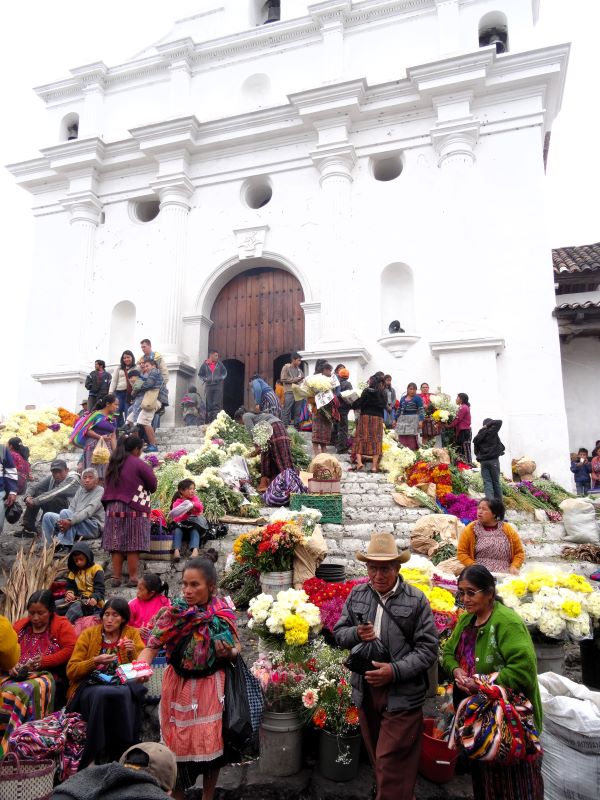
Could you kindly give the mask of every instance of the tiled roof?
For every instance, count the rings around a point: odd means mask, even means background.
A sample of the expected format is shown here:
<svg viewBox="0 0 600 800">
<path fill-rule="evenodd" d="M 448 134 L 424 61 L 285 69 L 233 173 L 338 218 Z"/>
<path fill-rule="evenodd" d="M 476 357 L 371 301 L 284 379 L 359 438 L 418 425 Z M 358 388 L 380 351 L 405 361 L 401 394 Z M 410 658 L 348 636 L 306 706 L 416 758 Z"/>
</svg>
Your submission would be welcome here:
<svg viewBox="0 0 600 800">
<path fill-rule="evenodd" d="M 553 249 L 553 267 L 555 275 L 574 274 L 600 270 L 600 243 L 594 244 Z"/>
<path fill-rule="evenodd" d="M 554 313 L 567 312 L 573 312 L 590 310 L 600 310 L 600 302 L 587 301 L 582 303 L 564 303 L 557 306 Z"/>
</svg>

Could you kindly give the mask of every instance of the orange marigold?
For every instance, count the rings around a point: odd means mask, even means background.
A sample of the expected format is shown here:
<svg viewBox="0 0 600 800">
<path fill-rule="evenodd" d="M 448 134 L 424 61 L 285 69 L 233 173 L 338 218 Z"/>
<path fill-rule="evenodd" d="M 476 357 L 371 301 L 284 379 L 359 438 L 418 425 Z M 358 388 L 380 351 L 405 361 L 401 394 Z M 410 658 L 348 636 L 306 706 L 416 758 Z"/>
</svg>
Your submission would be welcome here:
<svg viewBox="0 0 600 800">
<path fill-rule="evenodd" d="M 313 723 L 319 728 L 323 728 L 327 721 L 327 714 L 325 710 L 320 707 L 315 713 L 312 718 Z"/>
<path fill-rule="evenodd" d="M 359 713 L 357 707 L 351 706 L 346 710 L 345 719 L 346 724 L 354 726 L 359 724 Z"/>
</svg>

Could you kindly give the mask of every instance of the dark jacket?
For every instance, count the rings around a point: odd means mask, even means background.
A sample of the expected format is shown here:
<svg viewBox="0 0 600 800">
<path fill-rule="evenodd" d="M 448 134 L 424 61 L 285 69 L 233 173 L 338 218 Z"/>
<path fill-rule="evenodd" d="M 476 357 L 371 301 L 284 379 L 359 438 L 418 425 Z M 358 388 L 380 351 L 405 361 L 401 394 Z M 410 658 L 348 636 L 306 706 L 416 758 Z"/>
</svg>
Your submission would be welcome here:
<svg viewBox="0 0 600 800">
<path fill-rule="evenodd" d="M 361 414 L 383 418 L 387 405 L 387 394 L 371 388 L 365 388 L 360 397 L 352 406 L 353 409 L 359 410 Z"/>
<path fill-rule="evenodd" d="M 206 360 L 201 366 L 198 373 L 200 380 L 207 385 L 213 385 L 224 381 L 227 377 L 227 370 L 224 364 L 220 361 L 217 362 L 214 371 L 211 370 Z"/>
<path fill-rule="evenodd" d="M 381 639 L 391 655 L 395 679 L 388 687 L 387 711 L 412 710 L 421 707 L 425 700 L 427 671 L 438 658 L 438 636 L 429 602 L 421 591 L 406 583 L 400 577 L 398 587 L 387 601 L 386 607 L 400 626 L 400 630 L 384 611 L 381 626 Z M 378 606 L 375 593 L 370 584 L 361 584 L 353 588 L 345 603 L 341 616 L 334 628 L 337 643 L 340 647 L 350 649 L 360 642 L 358 635 L 356 614 L 361 613 L 365 619 L 374 622 Z M 363 676 L 353 672 L 351 679 L 353 702 L 360 708 L 364 692 Z"/>
<path fill-rule="evenodd" d="M 109 394 L 110 385 L 112 377 L 111 373 L 104 370 L 101 375 L 95 370 L 86 376 L 85 387 L 89 393 L 89 397 L 94 399 L 94 403 L 99 399 Z M 90 405 L 90 401 L 88 399 L 88 410 L 93 411 L 93 405 Z"/>
<path fill-rule="evenodd" d="M 475 456 L 479 462 L 497 459 L 505 453 L 505 448 L 498 435 L 498 432 L 502 425 L 502 420 L 491 420 L 488 424 L 481 428 L 474 438 L 473 443 Z"/>
<path fill-rule="evenodd" d="M 168 796 L 160 787 L 155 779 L 146 771 L 142 769 L 138 770 L 123 766 L 116 762 L 106 764 L 90 766 L 74 775 L 56 788 L 51 800 L 168 800 Z"/>
<path fill-rule="evenodd" d="M 8 493 L 17 493 L 18 473 L 14 461 L 10 452 L 6 446 L 0 444 L 0 492 L 4 491 L 8 497 Z"/>
<path fill-rule="evenodd" d="M 574 475 L 575 483 L 589 484 L 591 480 L 591 462 L 588 460 L 582 464 L 578 459 L 571 462 L 571 471 Z"/>
<path fill-rule="evenodd" d="M 37 507 L 43 507 L 45 503 L 60 498 L 64 503 L 64 508 L 68 507 L 71 499 L 74 497 L 81 485 L 79 477 L 75 472 L 70 471 L 62 482 L 57 483 L 51 474 L 29 487 L 26 494 L 34 499 L 34 505 Z"/>
<path fill-rule="evenodd" d="M 94 562 L 94 556 L 89 546 L 83 543 L 73 545 L 67 561 L 68 570 L 66 585 L 67 591 L 72 591 L 77 598 L 93 598 L 98 602 L 98 607 L 102 607 L 105 596 L 105 575 L 102 567 Z M 74 561 L 75 554 L 82 554 L 86 556 L 86 564 L 83 568 L 79 568 Z"/>
</svg>

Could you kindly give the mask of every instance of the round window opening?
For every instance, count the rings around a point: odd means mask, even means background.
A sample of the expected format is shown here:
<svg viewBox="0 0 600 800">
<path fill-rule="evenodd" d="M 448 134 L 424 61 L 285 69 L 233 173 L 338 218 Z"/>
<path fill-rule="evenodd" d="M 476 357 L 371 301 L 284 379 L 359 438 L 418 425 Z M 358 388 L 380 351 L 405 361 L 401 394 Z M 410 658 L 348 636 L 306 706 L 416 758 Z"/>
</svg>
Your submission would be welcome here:
<svg viewBox="0 0 600 800">
<path fill-rule="evenodd" d="M 160 209 L 160 204 L 159 200 L 150 199 L 146 200 L 141 200 L 137 201 L 132 204 L 133 215 L 137 221 L 145 223 L 153 220 L 158 216 Z"/>
<path fill-rule="evenodd" d="M 376 180 L 385 182 L 393 180 L 399 177 L 403 168 L 402 156 L 398 155 L 389 155 L 391 156 L 380 157 L 372 159 L 372 172 L 373 176 Z"/>
<path fill-rule="evenodd" d="M 242 189 L 242 196 L 245 203 L 250 209 L 260 209 L 269 203 L 272 197 L 272 186 L 267 178 L 262 177 L 260 178 L 252 178 L 245 183 Z"/>
</svg>

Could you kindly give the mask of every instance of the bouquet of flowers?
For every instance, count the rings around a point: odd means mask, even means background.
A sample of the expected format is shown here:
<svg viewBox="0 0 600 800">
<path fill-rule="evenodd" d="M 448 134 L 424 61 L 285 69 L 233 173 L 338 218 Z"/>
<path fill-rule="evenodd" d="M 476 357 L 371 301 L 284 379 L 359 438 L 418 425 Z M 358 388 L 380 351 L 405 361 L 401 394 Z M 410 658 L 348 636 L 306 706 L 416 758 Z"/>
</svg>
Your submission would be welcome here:
<svg viewBox="0 0 600 800">
<path fill-rule="evenodd" d="M 448 395 L 438 391 L 437 393 L 430 396 L 430 406 L 428 406 L 427 411 L 436 422 L 446 423 L 451 421 L 455 418 L 458 411 L 458 406 Z"/>
<path fill-rule="evenodd" d="M 339 583 L 331 583 L 315 577 L 304 582 L 303 587 L 308 596 L 310 602 L 316 605 L 320 611 L 321 623 L 325 629 L 332 631 L 340 617 L 345 602 L 350 592 L 354 586 L 369 581 L 366 577 Z"/>
<path fill-rule="evenodd" d="M 287 661 L 283 654 L 272 653 L 268 658 L 264 656 L 255 661 L 251 669 L 252 674 L 258 679 L 265 697 L 265 705 L 267 709 L 279 712 L 297 710 L 301 709 L 302 683 L 311 667 L 310 663 L 297 663 Z"/>
<path fill-rule="evenodd" d="M 285 571 L 292 569 L 294 550 L 297 545 L 304 542 L 304 538 L 301 528 L 293 522 L 280 521 L 271 523 L 263 528 L 257 528 L 242 534 L 234 541 L 233 550 L 236 560 L 262 572 Z"/>
<path fill-rule="evenodd" d="M 248 627 L 256 632 L 261 637 L 276 647 L 281 646 L 298 647 L 308 644 L 309 635 L 318 633 L 321 629 L 321 623 L 319 609 L 313 604 L 309 602 L 307 593 L 302 590 L 289 589 L 278 593 L 275 601 L 271 595 L 261 594 L 251 600 L 247 613 L 249 618 Z"/>
<path fill-rule="evenodd" d="M 284 507 L 279 508 L 271 515 L 270 520 L 271 523 L 283 521 L 284 522 L 292 522 L 301 527 L 304 537 L 310 537 L 322 516 L 322 512 L 319 510 L 302 506 L 300 510 L 291 510 Z"/>
<path fill-rule="evenodd" d="M 359 724 L 359 715 L 351 697 L 350 672 L 342 663 L 348 652 L 332 648 L 320 642 L 313 650 L 315 665 L 314 670 L 307 671 L 301 683 L 301 700 L 306 721 L 337 736 L 347 735 L 356 731 Z M 341 751 L 338 759 L 343 760 L 344 755 Z"/>
<path fill-rule="evenodd" d="M 273 435 L 273 430 L 272 426 L 269 422 L 263 421 L 256 424 L 252 429 L 251 436 L 253 443 L 263 452 L 268 451 L 269 441 Z"/>
<path fill-rule="evenodd" d="M 205 443 L 208 444 L 214 440 L 220 442 L 222 446 L 228 446 L 235 442 L 240 442 L 247 445 L 251 444 L 250 437 L 245 427 L 237 423 L 224 411 L 220 411 L 215 420 L 208 425 L 205 435 Z"/>
<path fill-rule="evenodd" d="M 499 585 L 497 590 L 505 605 L 514 609 L 534 633 L 539 633 L 546 637 L 557 639 L 567 636 L 576 641 L 590 637 L 591 624 L 593 620 L 600 620 L 600 591 L 595 590 L 585 577 L 571 573 L 532 570 L 521 577 L 508 580 Z"/>
<path fill-rule="evenodd" d="M 444 507 L 448 513 L 455 516 L 465 523 L 473 521 L 477 518 L 477 511 L 478 501 L 464 494 L 457 494 L 447 493 L 444 498 L 443 503 Z"/>
</svg>

